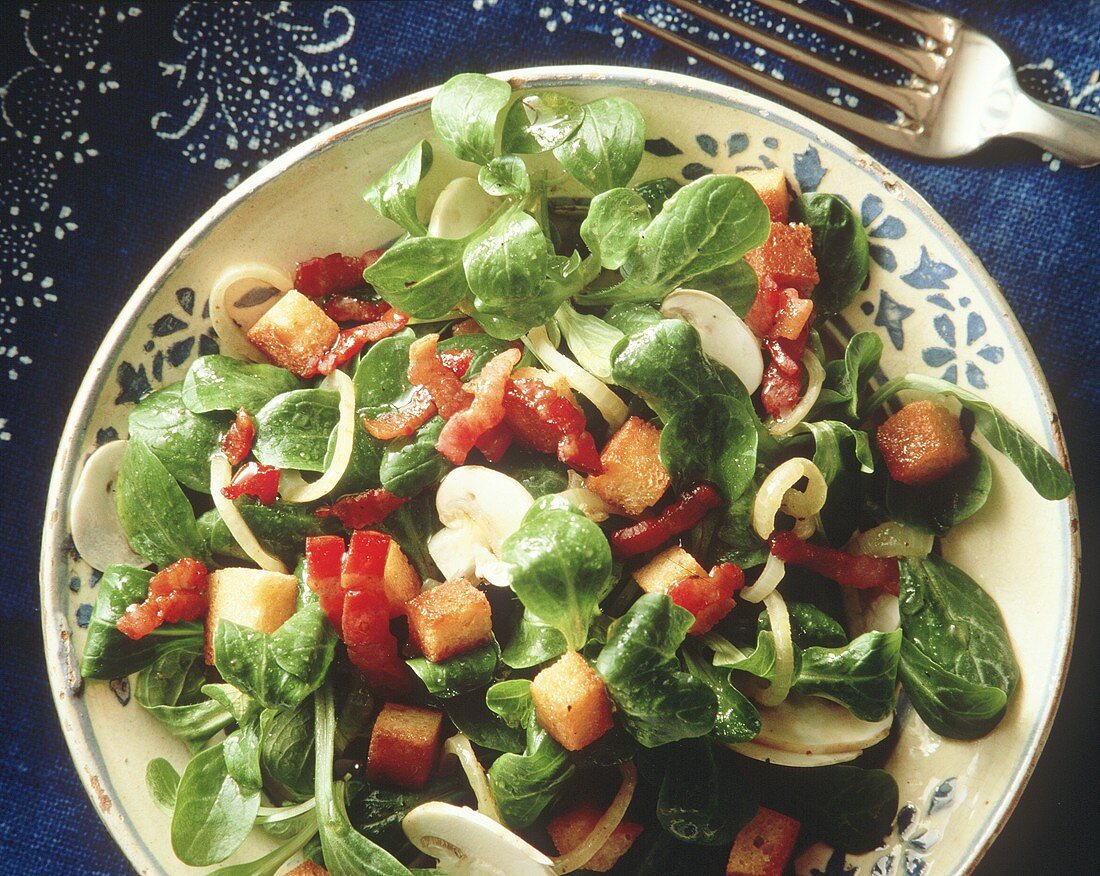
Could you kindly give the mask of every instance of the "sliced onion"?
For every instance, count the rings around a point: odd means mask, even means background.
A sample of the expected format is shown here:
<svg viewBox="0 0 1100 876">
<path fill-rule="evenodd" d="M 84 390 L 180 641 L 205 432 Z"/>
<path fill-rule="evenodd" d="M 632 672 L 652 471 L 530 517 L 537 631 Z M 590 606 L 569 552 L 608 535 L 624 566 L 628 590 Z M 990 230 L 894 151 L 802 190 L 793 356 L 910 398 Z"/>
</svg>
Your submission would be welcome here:
<svg viewBox="0 0 1100 876">
<path fill-rule="evenodd" d="M 444 751 L 456 756 L 470 784 L 478 803 L 478 811 L 499 823 L 503 823 L 492 794 L 485 770 L 480 763 L 469 739 L 465 734 L 457 733 L 444 742 Z"/>
<path fill-rule="evenodd" d="M 729 744 L 730 748 L 747 757 L 760 761 L 777 765 L 804 768 L 833 765 L 854 760 L 862 754 L 862 749 L 848 752 L 809 754 L 789 752 L 750 741 L 741 743 Z"/>
<path fill-rule="evenodd" d="M 812 461 L 802 457 L 795 457 L 777 466 L 763 481 L 755 497 L 752 515 L 753 527 L 759 537 L 766 540 L 775 531 L 775 515 L 781 510 L 798 519 L 810 518 L 817 514 L 824 505 L 827 497 L 827 485 L 821 472 Z M 805 492 L 793 488 L 804 476 L 808 482 Z"/>
<path fill-rule="evenodd" d="M 574 471 L 570 470 L 568 474 L 568 485 L 567 489 L 558 494 L 584 513 L 587 518 L 597 523 L 603 522 L 616 512 L 614 508 L 601 497 L 586 487 L 584 480 L 579 474 Z"/>
<path fill-rule="evenodd" d="M 280 493 L 285 502 L 304 503 L 318 500 L 332 491 L 343 477 L 350 462 L 353 448 L 356 423 L 355 388 L 351 377 L 337 369 L 326 377 L 319 388 L 335 390 L 339 393 L 339 420 L 336 427 L 337 435 L 332 458 L 327 468 L 318 479 L 307 483 L 298 472 L 283 472 Z"/>
<path fill-rule="evenodd" d="M 752 742 L 761 746 L 794 754 L 817 755 L 853 754 L 877 744 L 888 734 L 894 718 L 893 713 L 878 721 L 863 721 L 852 714 L 847 708 L 820 696 L 791 693 L 784 702 L 774 707 L 760 708 L 761 731 Z"/>
<path fill-rule="evenodd" d="M 232 467 L 228 460 L 221 452 L 213 454 L 211 461 L 210 490 L 216 508 L 236 542 L 249 558 L 261 568 L 269 571 L 288 574 L 289 570 L 281 560 L 267 553 L 251 530 L 233 501 L 223 495 L 223 489 L 230 484 L 232 477 Z"/>
<path fill-rule="evenodd" d="M 751 603 L 759 603 L 774 591 L 785 575 L 785 563 L 773 554 L 769 554 L 767 561 L 758 579 L 749 587 L 743 589 L 739 595 L 741 599 Z"/>
<path fill-rule="evenodd" d="M 573 389 L 587 398 L 598 410 L 612 429 L 616 429 L 624 423 L 629 415 L 626 404 L 605 384 L 572 360 L 558 351 L 550 341 L 545 328 L 540 326 L 531 330 L 526 336 L 527 343 L 534 354 L 547 368 L 562 374 Z"/>
<path fill-rule="evenodd" d="M 585 839 L 569 852 L 554 859 L 553 869 L 556 874 L 562 876 L 584 867 L 605 844 L 620 824 L 632 800 L 637 784 L 637 773 L 633 763 L 628 762 L 620 765 L 622 781 L 619 789 L 605 812 Z"/>
<path fill-rule="evenodd" d="M 825 372 L 817 358 L 812 352 L 806 351 L 803 356 L 802 361 L 807 373 L 807 386 L 804 394 L 796 406 L 784 417 L 775 419 L 768 424 L 768 432 L 773 435 L 784 435 L 805 419 L 817 400 L 825 379 Z"/>
<path fill-rule="evenodd" d="M 899 557 L 923 558 L 931 552 L 934 544 L 934 536 L 922 530 L 896 522 L 887 522 L 861 533 L 854 535 L 846 547 L 847 552 L 884 558 Z"/>
<path fill-rule="evenodd" d="M 768 614 L 776 649 L 775 670 L 774 676 L 769 687 L 760 691 L 757 696 L 758 701 L 764 706 L 776 706 L 786 698 L 793 682 L 794 662 L 793 641 L 789 614 L 784 598 L 774 589 L 763 601 Z"/>
<path fill-rule="evenodd" d="M 212 287 L 209 299 L 210 319 L 224 354 L 257 362 L 267 362 L 266 358 L 246 337 L 247 330 L 293 286 L 293 280 L 284 272 L 269 264 L 255 262 L 237 265 L 221 274 Z"/>
</svg>

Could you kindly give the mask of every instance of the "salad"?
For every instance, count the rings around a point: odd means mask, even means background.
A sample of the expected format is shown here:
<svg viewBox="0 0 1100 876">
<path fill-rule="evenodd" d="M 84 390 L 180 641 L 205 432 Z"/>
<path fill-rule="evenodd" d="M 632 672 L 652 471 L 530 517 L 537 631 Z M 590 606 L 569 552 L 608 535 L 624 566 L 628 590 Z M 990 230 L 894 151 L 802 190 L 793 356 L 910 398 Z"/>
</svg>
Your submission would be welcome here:
<svg viewBox="0 0 1100 876">
<path fill-rule="evenodd" d="M 1003 453 L 1044 498 L 1061 499 L 1073 489 L 1068 473 L 1028 435 L 980 398 L 950 382 L 913 374 L 874 384 L 883 342 L 872 332 L 841 339 L 829 319 L 850 304 L 868 277 L 868 239 L 844 199 L 825 193 L 792 194 L 781 168 L 691 180 L 638 179 L 646 121 L 630 101 L 608 96 L 582 104 L 557 91 L 516 94 L 501 80 L 464 73 L 445 83 L 430 106 L 436 140 L 418 142 L 363 195 L 401 234 L 382 249 L 304 259 L 291 276 L 279 265 L 230 265 L 211 291 L 209 309 L 221 352 L 196 358 L 183 380 L 149 393 L 130 413 L 127 439 L 104 445 L 87 462 L 73 500 L 73 539 L 81 556 L 103 572 L 82 658 L 83 677 L 108 680 L 134 674 L 133 697 L 192 752 L 182 775 L 163 757 L 147 765 L 148 794 L 171 816 L 171 843 L 182 863 L 220 865 L 257 829 L 275 840 L 269 855 L 216 873 L 269 875 L 300 859 L 294 874 L 563 874 L 577 871 L 778 876 L 818 843 L 857 853 L 878 846 L 897 812 L 898 789 L 885 764 L 899 690 L 933 732 L 960 740 L 982 737 L 1000 722 L 1020 680 L 1013 649 L 993 597 L 938 553 L 937 540 L 982 508 L 992 487 L 989 453 Z M 426 184 L 439 145 L 467 164 L 470 174 Z"/>
</svg>

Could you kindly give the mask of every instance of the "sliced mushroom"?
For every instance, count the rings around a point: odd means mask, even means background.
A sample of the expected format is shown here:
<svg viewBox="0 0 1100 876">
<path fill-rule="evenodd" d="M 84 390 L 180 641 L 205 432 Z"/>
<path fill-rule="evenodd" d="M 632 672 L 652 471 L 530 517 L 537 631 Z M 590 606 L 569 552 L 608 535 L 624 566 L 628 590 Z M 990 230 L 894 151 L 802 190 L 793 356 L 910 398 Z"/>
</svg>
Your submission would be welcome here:
<svg viewBox="0 0 1100 876">
<path fill-rule="evenodd" d="M 732 749 L 745 756 L 760 761 L 782 766 L 801 767 L 812 767 L 825 766 L 848 762 L 857 758 L 862 754 L 862 750 L 829 754 L 816 754 L 812 755 L 793 753 L 761 745 L 754 742 L 747 742 L 729 745 Z"/>
<path fill-rule="evenodd" d="M 434 237 L 450 239 L 461 239 L 473 233 L 489 218 L 502 202 L 500 198 L 490 195 L 483 190 L 476 179 L 469 177 L 459 177 L 447 184 L 436 199 L 428 224 L 429 234 Z"/>
<path fill-rule="evenodd" d="M 440 870 L 452 876 L 554 876 L 553 862 L 544 854 L 490 818 L 467 807 L 459 807 L 445 802 L 433 801 L 415 807 L 402 819 L 402 828 L 414 847 L 438 860 Z"/>
<path fill-rule="evenodd" d="M 736 313 L 718 297 L 704 291 L 680 288 L 674 291 L 663 300 L 660 310 L 663 316 L 683 319 L 695 328 L 699 334 L 703 352 L 735 373 L 750 394 L 758 388 L 762 379 L 764 364 L 759 340 Z"/>
<path fill-rule="evenodd" d="M 499 558 L 502 542 L 517 529 L 534 500 L 530 493 L 516 480 L 498 471 L 481 466 L 472 465 L 455 468 L 440 482 L 436 497 L 437 513 L 445 528 L 429 538 L 428 550 L 436 564 L 447 578 L 466 577 L 482 578 L 497 586 L 508 586 L 508 567 Z"/>
<path fill-rule="evenodd" d="M 127 440 L 117 440 L 103 445 L 93 452 L 84 465 L 70 500 L 70 519 L 72 539 L 79 555 L 94 568 L 101 571 L 114 564 L 127 564 L 143 568 L 149 565 L 130 545 L 118 515 L 116 505 L 116 482 L 127 444 Z"/>
<path fill-rule="evenodd" d="M 209 300 L 210 318 L 224 354 L 259 362 L 267 362 L 266 358 L 246 337 L 247 330 L 292 287 L 293 281 L 286 273 L 271 265 L 255 262 L 237 265 L 221 274 L 212 287 Z"/>
</svg>

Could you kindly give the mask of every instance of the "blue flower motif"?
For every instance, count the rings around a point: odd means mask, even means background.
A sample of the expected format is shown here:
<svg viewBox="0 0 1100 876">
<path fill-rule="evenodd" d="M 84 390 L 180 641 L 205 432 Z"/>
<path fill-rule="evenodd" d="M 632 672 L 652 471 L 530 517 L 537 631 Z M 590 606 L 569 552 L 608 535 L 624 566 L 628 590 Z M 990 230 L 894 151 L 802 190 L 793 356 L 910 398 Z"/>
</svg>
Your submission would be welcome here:
<svg viewBox="0 0 1100 876">
<path fill-rule="evenodd" d="M 736 154 L 745 151 L 749 145 L 749 138 L 747 134 L 742 132 L 736 132 L 730 134 L 727 141 L 727 157 L 731 157 Z"/>
<path fill-rule="evenodd" d="M 967 382 L 976 389 L 985 389 L 989 385 L 983 367 L 971 355 L 990 364 L 999 364 L 1004 358 L 1004 351 L 1002 347 L 981 342 L 988 330 L 985 319 L 979 313 L 969 310 L 970 298 L 959 298 L 958 308 L 943 294 L 933 294 L 926 297 L 927 301 L 945 311 L 933 317 L 933 326 L 944 345 L 926 347 L 922 352 L 922 360 L 932 368 L 944 367 L 941 378 L 958 383 L 960 367 Z M 965 311 L 964 342 L 959 342 L 956 319 L 961 320 Z"/>
<path fill-rule="evenodd" d="M 700 149 L 709 156 L 714 157 L 717 155 L 718 145 L 714 137 L 707 134 L 698 134 L 695 139 Z"/>
<path fill-rule="evenodd" d="M 857 876 L 858 871 L 855 866 L 849 866 L 846 856 L 843 852 L 834 850 L 826 864 L 825 869 L 821 870 L 814 868 L 810 870 L 811 876 Z"/>
<path fill-rule="evenodd" d="M 902 350 L 904 345 L 904 333 L 902 323 L 915 312 L 913 308 L 907 306 L 895 300 L 885 290 L 881 290 L 878 311 L 875 317 L 874 324 L 885 328 L 892 343 L 897 350 Z"/>
<path fill-rule="evenodd" d="M 827 172 L 822 166 L 819 154 L 815 147 L 809 146 L 804 152 L 795 154 L 794 159 L 794 174 L 801 192 L 806 193 L 816 191 L 821 181 Z"/>
<path fill-rule="evenodd" d="M 890 216 L 881 217 L 884 211 L 884 201 L 875 194 L 868 194 L 863 200 L 860 209 L 861 220 L 867 231 L 868 237 L 872 240 L 898 240 L 907 233 L 906 225 L 898 217 Z M 884 244 L 869 242 L 869 256 L 884 270 L 891 272 L 897 269 L 897 260 L 892 250 Z"/>
<path fill-rule="evenodd" d="M 913 288 L 922 289 L 948 289 L 946 281 L 956 276 L 957 270 L 948 264 L 934 260 L 929 253 L 926 247 L 922 246 L 919 265 L 907 274 L 902 275 L 901 279 Z"/>
</svg>

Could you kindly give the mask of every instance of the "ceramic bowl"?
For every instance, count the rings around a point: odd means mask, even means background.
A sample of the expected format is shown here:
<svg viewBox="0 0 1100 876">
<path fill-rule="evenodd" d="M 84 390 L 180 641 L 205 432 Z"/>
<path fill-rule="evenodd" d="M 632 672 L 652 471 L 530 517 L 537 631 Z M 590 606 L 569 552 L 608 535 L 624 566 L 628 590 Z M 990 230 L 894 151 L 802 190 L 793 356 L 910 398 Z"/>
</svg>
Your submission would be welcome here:
<svg viewBox="0 0 1100 876">
<path fill-rule="evenodd" d="M 236 261 L 268 261 L 292 271 L 295 260 L 334 251 L 358 252 L 392 238 L 395 230 L 361 200 L 361 190 L 420 138 L 432 136 L 429 106 L 433 91 L 424 91 L 363 114 L 308 140 L 240 184 L 207 212 L 172 246 L 132 295 L 97 352 L 69 416 L 53 471 L 42 549 L 41 591 L 46 660 L 59 717 L 81 780 L 119 846 L 141 873 L 191 873 L 170 852 L 168 817 L 153 805 L 144 786 L 145 765 L 154 756 L 165 756 L 182 770 L 188 753 L 134 702 L 127 679 L 81 684 L 77 661 L 95 594 L 97 574 L 73 552 L 67 502 L 83 462 L 98 445 L 124 433 L 128 412 L 145 392 L 183 377 L 193 358 L 219 349 L 207 313 L 207 295 L 218 273 Z M 883 370 L 888 377 L 912 370 L 955 381 L 996 405 L 1065 462 L 1065 453 L 1048 389 L 1026 339 L 996 285 L 964 243 L 916 193 L 852 143 L 789 109 L 736 89 L 676 74 L 627 68 L 577 66 L 528 69 L 500 74 L 518 87 L 560 89 L 581 100 L 617 93 L 635 101 L 647 120 L 649 138 L 639 177 L 670 176 L 686 181 L 707 173 L 780 165 L 803 192 L 819 189 L 844 196 L 864 221 L 872 245 L 870 283 L 839 321 L 841 332 L 874 331 L 884 340 Z M 886 844 L 872 853 L 847 857 L 821 848 L 819 862 L 801 869 L 862 876 L 946 876 L 970 871 L 1005 823 L 1043 747 L 1063 685 L 1074 624 L 1078 573 L 1078 549 L 1073 501 L 1044 502 L 1001 455 L 991 453 L 996 489 L 981 512 L 946 538 L 944 554 L 968 571 L 994 597 L 1005 617 L 1023 673 L 1020 690 L 999 728 L 978 743 L 944 740 L 928 730 L 904 704 L 898 709 L 902 733 L 888 765 L 900 785 L 902 806 Z M 440 148 L 430 181 L 438 188 L 459 166 Z M 255 835 L 236 860 L 252 858 L 268 841 Z"/>
</svg>

